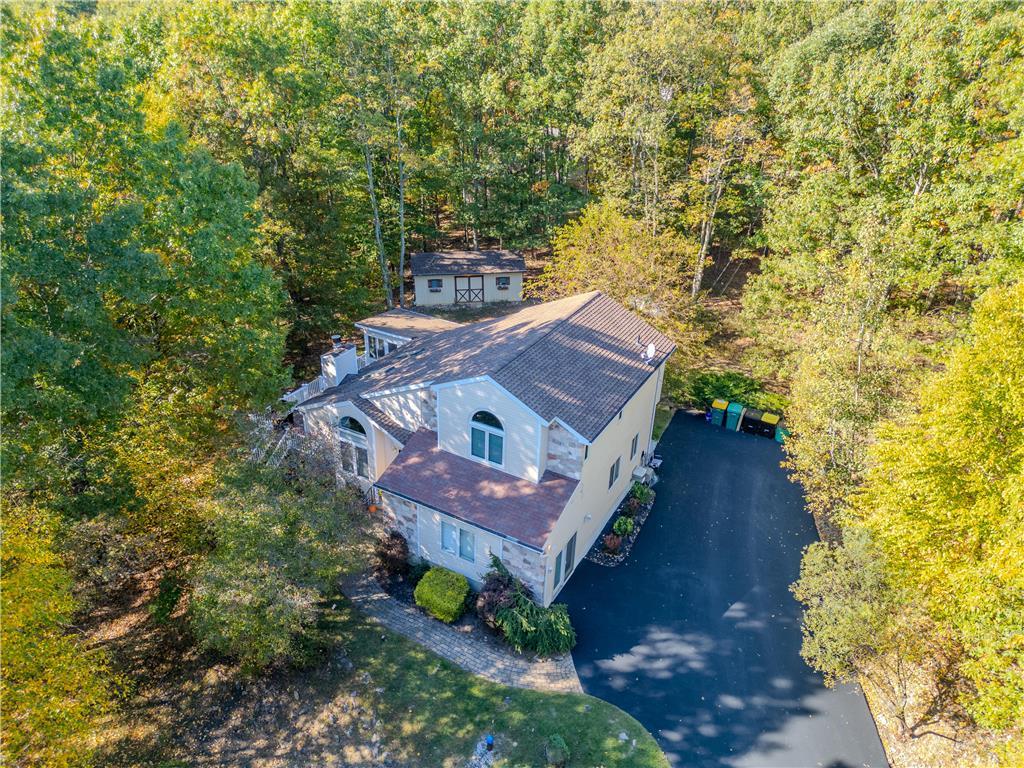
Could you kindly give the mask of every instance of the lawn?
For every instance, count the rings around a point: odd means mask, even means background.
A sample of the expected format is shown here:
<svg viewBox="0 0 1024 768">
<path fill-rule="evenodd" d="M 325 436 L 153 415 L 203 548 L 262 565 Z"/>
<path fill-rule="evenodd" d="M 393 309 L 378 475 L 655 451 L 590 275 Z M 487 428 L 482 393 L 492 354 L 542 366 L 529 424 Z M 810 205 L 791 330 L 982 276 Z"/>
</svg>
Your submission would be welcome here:
<svg viewBox="0 0 1024 768">
<path fill-rule="evenodd" d="M 464 672 L 416 644 L 378 628 L 346 604 L 330 616 L 334 631 L 344 644 L 356 670 L 367 672 L 376 683 L 373 706 L 393 753 L 411 764 L 425 766 L 462 766 L 483 734 L 492 732 L 496 738 L 497 766 L 515 767 L 543 765 L 543 745 L 548 737 L 557 733 L 567 741 L 571 754 L 570 766 L 601 766 L 668 767 L 667 761 L 651 735 L 635 719 L 610 704 L 589 696 L 519 690 L 498 685 Z"/>
<path fill-rule="evenodd" d="M 659 404 L 656 409 L 653 431 L 653 439 L 659 440 L 667 427 L 674 413 L 674 409 L 664 404 Z"/>
<path fill-rule="evenodd" d="M 93 639 L 103 638 L 120 665 L 138 681 L 96 735 L 99 763 L 117 768 L 142 765 L 235 768 L 284 768 L 298 764 L 378 768 L 464 768 L 483 734 L 492 733 L 496 739 L 495 768 L 543 767 L 543 746 L 550 735 L 561 734 L 571 750 L 570 768 L 668 768 L 668 762 L 650 734 L 634 719 L 611 704 L 588 696 L 537 692 L 509 688 L 477 678 L 371 621 L 340 596 L 327 603 L 321 627 L 325 644 L 306 669 L 282 669 L 255 676 L 246 675 L 230 660 L 197 651 L 189 637 L 185 616 L 179 612 L 166 627 L 155 627 L 143 595 L 122 613 L 95 627 Z"/>
</svg>

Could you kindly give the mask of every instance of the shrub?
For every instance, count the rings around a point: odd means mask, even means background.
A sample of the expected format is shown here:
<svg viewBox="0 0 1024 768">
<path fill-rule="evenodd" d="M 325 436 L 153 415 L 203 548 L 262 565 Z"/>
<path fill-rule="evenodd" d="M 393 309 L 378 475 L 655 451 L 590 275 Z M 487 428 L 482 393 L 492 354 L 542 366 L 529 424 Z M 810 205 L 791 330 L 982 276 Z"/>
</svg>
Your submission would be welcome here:
<svg viewBox="0 0 1024 768">
<path fill-rule="evenodd" d="M 497 623 L 509 644 L 518 651 L 528 650 L 541 655 L 554 655 L 569 652 L 576 643 L 576 635 L 569 618 L 567 607 L 563 604 L 557 604 L 545 609 L 535 604 L 523 589 L 515 589 L 512 605 L 497 611 Z"/>
<path fill-rule="evenodd" d="M 564 739 L 560 735 L 556 734 L 549 737 L 545 749 L 545 757 L 547 764 L 553 768 L 563 768 L 568 762 L 571 756 L 569 749 Z"/>
<path fill-rule="evenodd" d="M 623 515 L 630 517 L 634 517 L 640 509 L 642 502 L 634 496 L 632 496 L 627 499 L 626 504 L 623 510 Z"/>
<path fill-rule="evenodd" d="M 433 616 L 447 623 L 452 623 L 462 615 L 469 591 L 469 585 L 465 576 L 441 567 L 432 567 L 421 579 L 414 592 L 415 602 Z"/>
<path fill-rule="evenodd" d="M 392 530 L 385 533 L 375 544 L 373 555 L 373 562 L 374 572 L 379 580 L 387 581 L 399 577 L 404 577 L 410 574 L 409 551 L 408 544 L 404 537 L 397 531 Z"/>
<path fill-rule="evenodd" d="M 627 536 L 632 533 L 635 524 L 632 518 L 624 516 L 620 516 L 615 521 L 613 525 L 613 531 L 616 535 L 623 536 Z"/>
<path fill-rule="evenodd" d="M 606 549 L 609 553 L 616 554 L 620 549 L 622 542 L 622 537 L 614 533 L 608 533 L 603 538 L 603 543 Z"/>
<path fill-rule="evenodd" d="M 704 371 L 693 376 L 686 386 L 685 399 L 698 408 L 707 408 L 715 398 L 741 402 L 748 406 L 764 410 L 780 413 L 789 405 L 785 397 L 766 391 L 760 382 L 750 377 L 736 372 Z"/>
<path fill-rule="evenodd" d="M 642 483 L 635 482 L 632 489 L 632 498 L 636 499 L 639 504 L 646 504 L 653 500 L 654 492 L 650 487 Z"/>
<path fill-rule="evenodd" d="M 498 611 L 512 605 L 516 588 L 515 580 L 497 556 L 492 554 L 491 559 L 492 566 L 486 575 L 483 586 L 476 600 L 476 611 L 479 617 L 492 629 L 498 629 L 497 616 Z"/>
</svg>

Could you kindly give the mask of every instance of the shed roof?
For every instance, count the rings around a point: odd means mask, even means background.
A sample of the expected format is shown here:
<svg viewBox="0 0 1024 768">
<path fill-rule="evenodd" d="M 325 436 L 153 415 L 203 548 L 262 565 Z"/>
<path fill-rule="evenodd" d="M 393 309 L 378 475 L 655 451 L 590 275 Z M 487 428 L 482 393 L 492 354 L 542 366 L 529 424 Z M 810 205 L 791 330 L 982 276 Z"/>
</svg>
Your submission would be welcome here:
<svg viewBox="0 0 1024 768">
<path fill-rule="evenodd" d="M 452 275 L 525 272 L 525 261 L 522 255 L 509 250 L 447 250 L 443 251 L 414 253 L 411 257 L 412 275 Z"/>
</svg>

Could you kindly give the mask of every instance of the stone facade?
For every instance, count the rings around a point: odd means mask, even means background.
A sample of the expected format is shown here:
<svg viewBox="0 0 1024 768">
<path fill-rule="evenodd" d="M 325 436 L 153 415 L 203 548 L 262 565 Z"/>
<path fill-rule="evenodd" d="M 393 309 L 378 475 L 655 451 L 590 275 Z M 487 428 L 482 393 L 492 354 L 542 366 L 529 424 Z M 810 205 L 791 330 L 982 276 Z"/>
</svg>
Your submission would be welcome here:
<svg viewBox="0 0 1024 768">
<path fill-rule="evenodd" d="M 410 550 L 414 549 L 416 539 L 417 523 L 417 507 L 414 503 L 381 490 L 380 494 L 385 523 L 388 527 L 396 530 L 410 543 Z"/>
<path fill-rule="evenodd" d="M 543 554 L 511 541 L 505 540 L 502 544 L 502 560 L 511 573 L 522 581 L 532 592 L 538 602 L 543 603 L 545 579 L 545 559 Z"/>
<path fill-rule="evenodd" d="M 558 474 L 575 479 L 579 479 L 583 460 L 583 447 L 568 431 L 556 423 L 548 429 L 547 469 Z"/>
</svg>

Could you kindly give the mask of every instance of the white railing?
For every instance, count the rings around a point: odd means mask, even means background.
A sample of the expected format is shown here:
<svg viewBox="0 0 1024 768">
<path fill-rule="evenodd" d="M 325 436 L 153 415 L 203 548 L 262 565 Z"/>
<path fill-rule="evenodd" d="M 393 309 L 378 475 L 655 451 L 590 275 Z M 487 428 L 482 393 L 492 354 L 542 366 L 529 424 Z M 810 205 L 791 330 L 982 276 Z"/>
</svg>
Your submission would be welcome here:
<svg viewBox="0 0 1024 768">
<path fill-rule="evenodd" d="M 282 400 L 294 403 L 298 405 L 319 394 L 326 389 L 326 381 L 323 375 L 305 383 L 296 389 L 282 396 Z"/>
<path fill-rule="evenodd" d="M 368 365 L 375 360 L 370 357 L 368 353 L 364 353 L 364 354 L 357 356 L 357 365 L 360 370 L 367 365 Z"/>
</svg>

